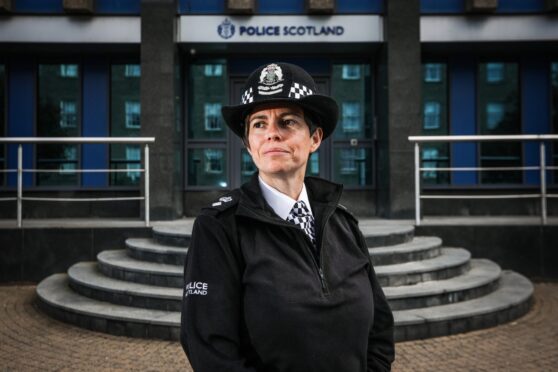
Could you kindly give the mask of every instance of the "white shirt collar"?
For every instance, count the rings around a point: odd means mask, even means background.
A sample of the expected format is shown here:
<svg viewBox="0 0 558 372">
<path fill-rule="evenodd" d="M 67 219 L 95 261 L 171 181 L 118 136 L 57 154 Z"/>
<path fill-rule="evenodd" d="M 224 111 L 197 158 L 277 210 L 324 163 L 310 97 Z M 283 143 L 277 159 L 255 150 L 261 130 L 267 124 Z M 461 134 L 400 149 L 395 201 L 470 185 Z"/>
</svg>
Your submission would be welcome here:
<svg viewBox="0 0 558 372">
<path fill-rule="evenodd" d="M 278 216 L 285 220 L 286 220 L 295 203 L 298 201 L 304 201 L 308 208 L 311 215 L 312 213 L 311 206 L 309 200 L 306 188 L 304 184 L 301 192 L 299 196 L 298 200 L 295 200 L 283 193 L 272 187 L 263 181 L 261 177 L 258 177 L 261 190 L 264 198 Z"/>
</svg>

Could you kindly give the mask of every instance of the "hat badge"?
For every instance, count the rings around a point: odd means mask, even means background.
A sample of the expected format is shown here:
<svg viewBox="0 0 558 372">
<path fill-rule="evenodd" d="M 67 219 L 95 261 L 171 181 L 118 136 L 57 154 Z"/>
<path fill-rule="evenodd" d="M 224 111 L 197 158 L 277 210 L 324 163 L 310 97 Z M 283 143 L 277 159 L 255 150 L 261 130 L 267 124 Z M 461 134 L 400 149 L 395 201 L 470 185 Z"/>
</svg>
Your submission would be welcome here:
<svg viewBox="0 0 558 372">
<path fill-rule="evenodd" d="M 259 84 L 263 84 L 258 86 L 258 93 L 261 95 L 272 95 L 281 92 L 283 87 L 283 73 L 281 67 L 276 64 L 271 64 L 263 68 L 260 74 Z"/>
</svg>

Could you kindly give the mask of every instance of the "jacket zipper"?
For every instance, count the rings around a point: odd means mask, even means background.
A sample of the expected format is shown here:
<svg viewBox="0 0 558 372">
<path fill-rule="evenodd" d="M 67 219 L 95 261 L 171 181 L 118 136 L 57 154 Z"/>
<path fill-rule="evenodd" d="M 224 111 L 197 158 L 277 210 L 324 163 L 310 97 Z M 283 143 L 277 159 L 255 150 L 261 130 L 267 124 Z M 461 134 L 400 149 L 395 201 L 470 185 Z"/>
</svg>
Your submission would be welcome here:
<svg viewBox="0 0 558 372">
<path fill-rule="evenodd" d="M 320 258 L 320 263 L 317 262 L 314 254 L 308 244 L 306 246 L 318 275 L 322 291 L 325 296 L 329 296 L 329 291 L 326 280 L 325 275 L 322 269 L 323 259 L 323 239 L 320 238 L 320 248 L 319 252 Z M 267 218 L 260 215 L 256 213 L 252 212 L 254 218 L 258 220 L 263 220 L 273 224 L 280 225 L 292 228 L 299 230 L 304 234 L 304 238 L 311 244 L 310 238 L 299 228 L 293 224 L 287 223 L 284 221 L 279 222 L 279 221 Z M 324 227 L 334 211 L 333 210 L 327 214 L 324 219 L 320 231 L 322 232 Z"/>
</svg>

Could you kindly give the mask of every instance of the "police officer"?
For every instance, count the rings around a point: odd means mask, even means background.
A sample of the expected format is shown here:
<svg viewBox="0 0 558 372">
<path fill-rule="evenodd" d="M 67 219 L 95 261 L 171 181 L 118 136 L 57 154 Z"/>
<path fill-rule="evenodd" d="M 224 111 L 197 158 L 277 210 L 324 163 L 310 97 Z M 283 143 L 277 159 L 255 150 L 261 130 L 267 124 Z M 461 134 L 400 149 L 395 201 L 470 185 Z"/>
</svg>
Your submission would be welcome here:
<svg viewBox="0 0 558 372">
<path fill-rule="evenodd" d="M 258 170 L 249 182 L 217 200 L 200 214 L 195 222 L 184 273 L 185 285 L 182 313 L 181 343 L 195 371 L 314 371 L 318 372 L 389 371 L 394 357 L 393 316 L 375 275 L 364 239 L 353 216 L 339 204 L 342 186 L 322 179 L 305 176 L 308 158 L 334 130 L 339 116 L 337 104 L 331 97 L 318 94 L 315 83 L 309 74 L 298 66 L 286 63 L 273 63 L 259 67 L 248 78 L 239 105 L 223 107 L 222 113 L 229 128 L 242 139 Z"/>
</svg>

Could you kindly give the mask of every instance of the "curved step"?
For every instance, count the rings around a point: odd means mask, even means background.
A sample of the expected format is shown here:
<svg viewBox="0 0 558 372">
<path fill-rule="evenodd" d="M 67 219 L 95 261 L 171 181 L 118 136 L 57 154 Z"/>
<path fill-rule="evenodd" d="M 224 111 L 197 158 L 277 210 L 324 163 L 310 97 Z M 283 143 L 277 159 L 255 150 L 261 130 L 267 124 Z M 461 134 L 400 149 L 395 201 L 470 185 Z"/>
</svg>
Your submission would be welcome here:
<svg viewBox="0 0 558 372">
<path fill-rule="evenodd" d="M 183 247 L 164 245 L 153 239 L 145 238 L 128 238 L 125 242 L 128 255 L 139 260 L 146 261 L 170 264 L 173 265 L 182 265 L 184 264 L 188 249 Z"/>
<path fill-rule="evenodd" d="M 531 282 L 524 277 L 514 272 L 504 272 L 498 289 L 490 294 L 480 298 L 459 303 L 418 309 L 394 311 L 396 341 L 402 341 L 447 335 L 493 326 L 516 319 L 528 311 L 533 290 Z M 180 324 L 180 313 L 167 311 L 144 309 L 107 303 L 86 297 L 76 293 L 69 288 L 67 274 L 55 274 L 42 281 L 37 288 L 37 292 L 40 306 L 52 316 L 64 321 L 97 331 L 126 336 L 170 339 L 179 340 Z"/>
<path fill-rule="evenodd" d="M 434 280 L 446 279 L 460 275 L 466 272 L 469 268 L 470 252 L 464 249 L 458 248 L 442 248 L 439 256 L 426 260 L 390 265 L 376 266 L 375 269 L 380 285 L 384 287 L 390 287 L 408 285 Z"/>
<path fill-rule="evenodd" d="M 156 286 L 119 280 L 104 275 L 98 270 L 96 262 L 81 262 L 72 266 L 68 271 L 68 275 L 70 287 L 80 294 L 95 299 L 121 305 L 161 310 L 174 311 L 181 311 L 182 289 Z"/>
<path fill-rule="evenodd" d="M 99 265 L 99 270 L 104 274 L 110 277 L 121 280 L 160 286 L 171 287 L 182 287 L 183 283 L 183 266 L 143 261 L 140 261 L 127 255 L 125 250 L 107 250 L 99 253 L 97 257 Z"/>
<path fill-rule="evenodd" d="M 163 245 L 179 246 L 184 247 L 188 247 L 190 243 L 191 233 L 192 232 L 193 222 L 177 222 L 173 223 L 163 224 L 158 224 L 154 226 L 152 230 L 153 234 L 153 238 L 158 242 Z"/>
<path fill-rule="evenodd" d="M 448 335 L 494 326 L 513 320 L 523 315 L 529 310 L 533 291 L 533 285 L 528 279 L 518 273 L 506 271 L 501 276 L 499 289 L 485 296 L 460 303 L 408 310 L 394 311 L 394 315 L 396 327 L 395 336 L 396 341 L 403 341 Z"/>
<path fill-rule="evenodd" d="M 373 263 L 376 266 L 397 264 L 412 261 L 418 261 L 433 258 L 440 254 L 440 248 L 442 244 L 442 239 L 435 237 L 415 237 L 412 241 L 396 245 L 373 248 L 369 248 L 369 253 Z"/>
<path fill-rule="evenodd" d="M 414 226 L 410 225 L 396 224 L 387 224 L 372 220 L 373 221 L 364 221 L 359 224 L 359 227 L 365 238 L 366 243 L 369 248 L 385 246 L 389 246 L 406 243 L 412 240 L 414 236 Z"/>
<path fill-rule="evenodd" d="M 83 296 L 71 290 L 68 284 L 68 278 L 66 274 L 54 274 L 40 282 L 37 288 L 38 302 L 41 308 L 54 317 L 60 320 L 93 330 L 123 336 L 167 339 L 178 340 L 180 335 L 180 312 L 172 312 L 139 308 L 112 304 Z"/>
<path fill-rule="evenodd" d="M 470 270 L 464 274 L 450 279 L 424 282 L 406 286 L 390 287 L 383 288 L 389 303 L 392 310 L 401 310 L 435 306 L 466 301 L 486 295 L 497 289 L 501 272 L 500 267 L 495 263 L 489 260 L 481 259 L 472 259 L 470 262 Z"/>
</svg>

